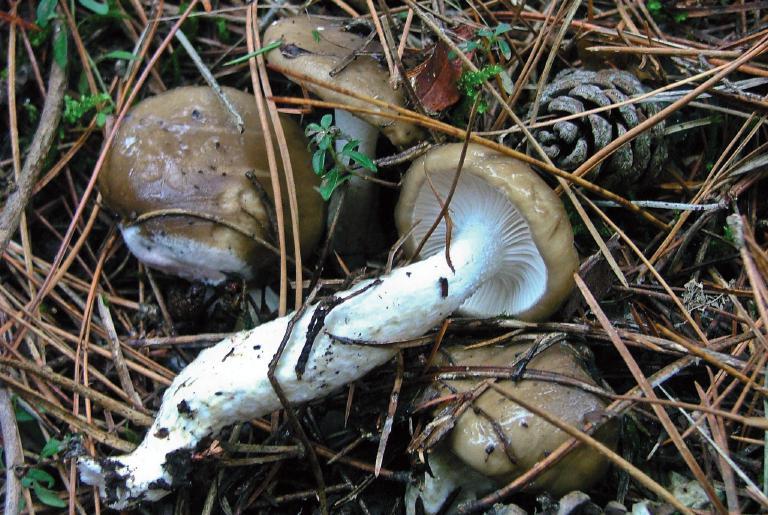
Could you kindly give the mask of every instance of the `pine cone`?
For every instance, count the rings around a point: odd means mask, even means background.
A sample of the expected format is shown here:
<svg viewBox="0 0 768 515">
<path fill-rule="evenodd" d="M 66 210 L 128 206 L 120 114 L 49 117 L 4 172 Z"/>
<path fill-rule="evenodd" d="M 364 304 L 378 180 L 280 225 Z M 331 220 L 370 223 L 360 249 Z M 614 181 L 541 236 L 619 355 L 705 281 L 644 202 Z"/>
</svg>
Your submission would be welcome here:
<svg viewBox="0 0 768 515">
<path fill-rule="evenodd" d="M 557 123 L 534 132 L 534 136 L 556 165 L 565 170 L 574 170 L 596 152 L 640 123 L 657 112 L 660 108 L 653 102 L 644 102 L 623 106 L 583 117 Z M 628 72 L 613 70 L 592 71 L 577 69 L 561 71 L 545 88 L 541 96 L 538 120 L 548 116 L 561 117 L 620 102 L 646 91 L 638 79 Z M 591 172 L 589 179 L 611 189 L 621 186 L 627 188 L 653 184 L 667 156 L 663 121 L 622 146 Z"/>
</svg>

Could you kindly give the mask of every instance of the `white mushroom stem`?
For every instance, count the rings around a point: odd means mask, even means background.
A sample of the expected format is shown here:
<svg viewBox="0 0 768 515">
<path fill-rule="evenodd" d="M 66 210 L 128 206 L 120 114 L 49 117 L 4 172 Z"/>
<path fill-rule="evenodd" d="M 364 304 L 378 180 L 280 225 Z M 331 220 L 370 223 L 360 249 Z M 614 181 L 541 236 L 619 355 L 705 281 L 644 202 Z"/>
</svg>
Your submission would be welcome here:
<svg viewBox="0 0 768 515">
<path fill-rule="evenodd" d="M 376 153 L 378 134 L 379 136 L 379 128 L 345 110 L 339 109 L 334 109 L 334 125 L 345 135 L 351 138 L 359 141 L 358 151 L 372 158 Z M 341 138 L 336 141 L 336 149 L 339 153 L 348 140 L 344 138 Z"/>
<path fill-rule="evenodd" d="M 352 176 L 347 183 L 345 197 L 334 235 L 334 248 L 350 266 L 354 268 L 364 265 L 363 259 L 370 244 L 376 245 L 376 235 L 382 232 L 377 229 L 379 222 L 376 218 L 378 203 L 378 184 L 357 176 Z M 375 159 L 379 128 L 363 120 L 344 110 L 336 109 L 334 113 L 335 125 L 345 136 L 359 141 L 358 151 L 372 159 Z M 336 193 L 329 202 L 328 218 L 330 227 L 342 197 Z M 348 140 L 345 138 L 336 139 L 336 150 L 339 154 Z M 356 172 L 369 177 L 374 173 L 362 167 Z M 350 161 L 342 157 L 346 165 Z"/>
<path fill-rule="evenodd" d="M 444 252 L 392 272 L 378 281 L 363 282 L 337 296 L 347 299 L 327 313 L 315 340 L 302 378 L 298 379 L 295 367 L 307 339 L 308 330 L 319 305 L 313 305 L 296 321 L 276 372 L 276 377 L 290 402 L 298 404 L 323 397 L 332 391 L 359 378 L 390 359 L 395 352 L 391 347 L 374 345 L 420 336 L 453 312 L 489 277 L 497 271 L 501 262 L 501 230 L 479 213 L 455 231 L 449 253 L 454 270 L 449 267 Z M 156 420 L 137 449 L 128 455 L 105 459 L 100 463 L 88 458 L 80 460 L 81 479 L 86 483 L 98 486 L 102 496 L 111 507 L 121 509 L 141 500 L 153 501 L 163 497 L 182 477 L 175 476 L 176 464 L 183 461 L 204 437 L 216 433 L 229 424 L 265 415 L 282 407 L 267 377 L 268 366 L 287 330 L 291 316 L 287 316 L 233 336 L 204 351 L 178 375 L 165 393 Z M 365 345 L 341 344 L 329 335 L 370 343 Z"/>
</svg>

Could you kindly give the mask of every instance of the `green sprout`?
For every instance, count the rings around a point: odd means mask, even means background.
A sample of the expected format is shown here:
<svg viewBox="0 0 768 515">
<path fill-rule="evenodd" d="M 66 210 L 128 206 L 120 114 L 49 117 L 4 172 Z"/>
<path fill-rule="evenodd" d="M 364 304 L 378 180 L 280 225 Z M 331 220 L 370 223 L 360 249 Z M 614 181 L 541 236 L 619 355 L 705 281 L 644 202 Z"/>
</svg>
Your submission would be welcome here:
<svg viewBox="0 0 768 515">
<path fill-rule="evenodd" d="M 359 151 L 359 140 L 349 139 L 340 151 L 336 152 L 335 143 L 339 138 L 348 139 L 333 123 L 333 115 L 327 114 L 321 118 L 320 123 L 310 123 L 305 130 L 305 134 L 310 140 L 310 150 L 315 147 L 312 157 L 312 169 L 322 180 L 319 191 L 323 199 L 327 201 L 335 190 L 354 175 L 354 170 L 349 166 L 354 163 L 354 167 L 361 167 L 374 172 L 378 171 L 376 166 L 370 158 Z M 327 158 L 330 154 L 332 162 L 331 168 L 327 170 Z"/>
<path fill-rule="evenodd" d="M 661 20 L 668 16 L 670 16 L 668 11 L 660 0 L 649 0 L 646 5 L 647 9 L 654 18 Z M 671 14 L 671 18 L 677 23 L 682 23 L 687 20 L 688 16 L 686 12 L 676 12 Z"/>
<path fill-rule="evenodd" d="M 460 77 L 457 84 L 458 90 L 464 94 L 471 104 L 478 101 L 477 111 L 480 115 L 487 110 L 487 102 L 481 98 L 478 100 L 484 83 L 489 79 L 503 72 L 502 65 L 495 64 L 486 66 L 476 72 L 468 71 L 464 71 Z"/>
<path fill-rule="evenodd" d="M 53 476 L 41 467 L 46 464 L 42 460 L 49 460 L 59 453 L 66 449 L 69 444 L 70 435 L 65 435 L 62 440 L 51 438 L 47 440 L 40 452 L 37 465 L 29 467 L 21 478 L 22 486 L 32 491 L 39 502 L 50 507 L 63 508 L 67 507 L 67 502 L 60 498 L 53 489 L 56 482 Z M 36 420 L 18 401 L 18 398 L 14 396 L 12 400 L 16 420 L 19 424 Z M 2 462 L 2 469 L 7 465 Z"/>
<path fill-rule="evenodd" d="M 107 115 L 111 114 L 114 109 L 114 105 L 110 96 L 106 92 L 93 95 L 82 95 L 79 99 L 75 99 L 66 94 L 64 98 L 64 106 L 63 119 L 70 124 L 75 124 L 81 121 L 81 119 L 93 109 L 97 109 L 96 118 L 96 122 L 99 127 L 103 127 L 106 122 Z"/>
<path fill-rule="evenodd" d="M 57 508 L 66 508 L 68 503 L 56 495 L 56 492 L 51 489 L 55 483 L 53 476 L 44 470 L 34 467 L 29 469 L 21 479 L 21 483 L 23 487 L 32 490 L 38 500 L 45 505 Z"/>
<path fill-rule="evenodd" d="M 458 47 L 465 52 L 470 52 L 479 49 L 486 53 L 496 50 L 499 53 L 508 61 L 511 57 L 512 53 L 508 42 L 504 39 L 503 35 L 511 30 L 511 26 L 507 23 L 501 23 L 494 28 L 485 27 L 478 29 L 475 33 L 476 39 L 463 42 Z"/>
</svg>

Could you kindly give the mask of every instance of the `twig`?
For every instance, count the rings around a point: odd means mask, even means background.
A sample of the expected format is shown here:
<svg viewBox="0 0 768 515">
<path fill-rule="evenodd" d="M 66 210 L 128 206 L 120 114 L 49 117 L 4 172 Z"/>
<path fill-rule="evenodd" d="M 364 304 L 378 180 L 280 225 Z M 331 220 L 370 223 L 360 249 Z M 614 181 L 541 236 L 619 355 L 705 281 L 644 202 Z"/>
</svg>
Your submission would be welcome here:
<svg viewBox="0 0 768 515">
<path fill-rule="evenodd" d="M 601 308 L 587 286 L 578 274 L 573 274 L 576 284 L 601 325 L 608 334 L 612 342 L 645 395 L 650 398 L 657 398 L 647 377 L 643 374 L 634 358 Z M 719 499 L 712 485 L 703 470 L 686 445 L 676 427 L 667 413 L 658 405 L 652 403 L 652 408 L 690 470 L 702 486 L 716 511 L 724 514 L 727 510 Z"/>
<path fill-rule="evenodd" d="M 111 314 L 101 294 L 97 298 L 99 314 L 108 336 L 107 340 L 112 354 L 112 360 L 122 387 L 135 406 L 139 408 L 143 407 L 141 398 L 136 391 L 134 387 L 120 347 L 120 344 Z"/>
<path fill-rule="evenodd" d="M 677 407 L 678 411 L 683 415 L 691 426 L 695 427 L 699 433 L 707 442 L 726 462 L 747 485 L 747 489 L 764 508 L 768 507 L 768 497 L 764 495 L 754 483 L 732 459 L 712 439 L 693 419 L 683 408 Z M 670 399 L 673 397 L 668 392 L 662 385 L 658 388 Z"/>
<path fill-rule="evenodd" d="M 329 514 L 327 500 L 326 487 L 319 461 L 308 437 L 303 427 L 286 396 L 275 374 L 278 365 L 287 344 L 292 334 L 295 323 L 301 318 L 310 305 L 309 301 L 299 307 L 288 322 L 284 336 L 269 365 L 267 376 L 272 387 L 282 406 L 284 411 L 300 442 L 306 447 L 309 463 L 318 485 L 317 493 L 321 513 L 325 515 Z M 310 298 L 315 292 L 310 293 Z"/>
<path fill-rule="evenodd" d="M 5 468 L 5 495 L 4 514 L 19 514 L 21 490 L 21 483 L 15 472 L 16 467 L 24 464 L 24 456 L 14 410 L 8 390 L 4 387 L 0 387 L 0 427 L 2 431 Z"/>
<path fill-rule="evenodd" d="M 275 147 L 267 116 L 267 108 L 265 104 L 263 89 L 259 76 L 256 60 L 253 56 L 248 62 L 253 90 L 261 127 L 265 128 L 264 133 L 264 140 L 277 221 L 277 236 L 280 260 L 280 276 L 278 316 L 286 315 L 287 309 L 288 281 L 286 229 L 283 201 L 283 189 L 280 182 Z M 254 28 L 255 20 L 255 6 L 251 4 L 246 15 L 246 41 L 249 54 L 254 52 L 258 45 Z"/>
<path fill-rule="evenodd" d="M 200 73 L 219 99 L 223 104 L 228 112 L 239 133 L 243 133 L 245 129 L 245 124 L 241 116 L 206 65 L 205 65 L 194 47 L 184 33 L 180 29 L 176 31 L 175 35 L 188 54 Z"/>
<path fill-rule="evenodd" d="M 391 393 L 386 419 L 380 435 L 379 444 L 376 456 L 374 471 L 374 476 L 378 477 L 380 471 L 382 466 L 387 441 L 391 432 L 393 422 L 397 407 L 404 376 L 404 362 L 402 352 L 398 352 L 396 356 L 396 365 L 397 369 L 394 384 Z"/>
<path fill-rule="evenodd" d="M 48 90 L 38 126 L 31 144 L 19 178 L 16 184 L 16 189 L 8 198 L 0 214 L 0 255 L 4 252 L 9 241 L 16 230 L 22 213 L 27 206 L 37 177 L 45 163 L 45 158 L 52 145 L 61 114 L 63 98 L 66 85 L 66 72 L 53 60 L 49 75 Z"/>
<path fill-rule="evenodd" d="M 652 200 L 642 201 L 631 201 L 633 205 L 651 209 L 662 209 L 678 211 L 704 211 L 721 210 L 727 208 L 727 203 L 723 201 L 715 203 L 705 204 L 697 204 L 673 202 L 661 201 L 650 201 Z M 603 207 L 623 207 L 615 202 L 602 200 L 593 201 L 595 205 Z"/>
</svg>

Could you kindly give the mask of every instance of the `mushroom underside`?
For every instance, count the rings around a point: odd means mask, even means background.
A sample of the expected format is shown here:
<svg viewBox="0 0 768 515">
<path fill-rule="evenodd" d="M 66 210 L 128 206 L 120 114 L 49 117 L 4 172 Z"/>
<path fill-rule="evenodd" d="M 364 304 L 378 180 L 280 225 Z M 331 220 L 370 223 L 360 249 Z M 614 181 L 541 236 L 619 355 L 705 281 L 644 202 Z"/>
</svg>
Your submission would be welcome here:
<svg viewBox="0 0 768 515">
<path fill-rule="evenodd" d="M 479 206 L 484 223 L 499 230 L 504 250 L 502 262 L 493 278 L 484 282 L 460 308 L 462 313 L 472 316 L 483 316 L 491 312 L 510 315 L 526 311 L 545 293 L 547 282 L 547 268 L 533 239 L 528 223 L 516 206 L 497 188 L 471 172 L 461 174 L 449 207 L 449 214 L 452 225 L 451 234 L 453 238 L 470 219 L 477 219 Z M 421 241 L 440 212 L 442 203 L 447 197 L 453 183 L 453 174 L 441 173 L 431 173 L 423 183 L 418 193 L 412 216 L 413 231 L 412 236 L 415 241 Z M 443 219 L 427 240 L 421 253 L 425 258 L 445 251 L 447 225 Z M 434 201 L 436 194 L 442 202 Z"/>
</svg>

